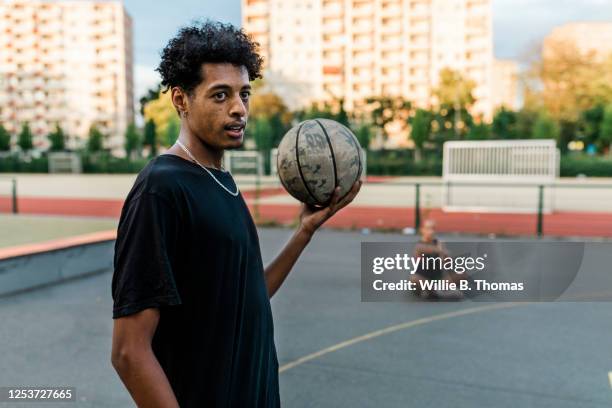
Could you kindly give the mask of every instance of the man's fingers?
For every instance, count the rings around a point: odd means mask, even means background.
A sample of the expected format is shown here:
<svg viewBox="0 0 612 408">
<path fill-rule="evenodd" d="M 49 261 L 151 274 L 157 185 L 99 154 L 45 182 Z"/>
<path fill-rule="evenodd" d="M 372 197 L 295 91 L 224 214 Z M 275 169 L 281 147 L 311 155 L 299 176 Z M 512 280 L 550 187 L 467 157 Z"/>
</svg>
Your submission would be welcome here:
<svg viewBox="0 0 612 408">
<path fill-rule="evenodd" d="M 352 202 L 360 190 L 362 182 L 360 181 L 356 181 L 358 182 L 355 182 L 348 194 L 343 197 L 337 204 L 334 208 L 334 212 L 335 212 L 343 208 L 351 202 Z"/>
<path fill-rule="evenodd" d="M 333 210 L 339 202 L 340 198 L 339 193 L 340 195 L 340 187 L 336 187 L 334 190 L 330 204 L 327 206 Z"/>
</svg>

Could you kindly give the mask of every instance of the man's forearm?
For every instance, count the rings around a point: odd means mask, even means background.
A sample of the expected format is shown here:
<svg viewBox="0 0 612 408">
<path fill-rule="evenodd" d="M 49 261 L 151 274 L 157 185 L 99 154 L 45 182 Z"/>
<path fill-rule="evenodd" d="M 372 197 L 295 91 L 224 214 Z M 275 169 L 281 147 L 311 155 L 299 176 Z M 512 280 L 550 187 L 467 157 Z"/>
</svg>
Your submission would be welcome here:
<svg viewBox="0 0 612 408">
<path fill-rule="evenodd" d="M 312 233 L 306 231 L 302 228 L 299 228 L 276 258 L 269 264 L 265 270 L 265 279 L 270 299 L 280 287 L 289 273 L 302 252 L 312 238 Z"/>
<path fill-rule="evenodd" d="M 180 408 L 168 379 L 152 351 L 149 350 L 130 355 L 124 356 L 113 361 L 113 365 L 138 407 L 155 408 Z"/>
</svg>

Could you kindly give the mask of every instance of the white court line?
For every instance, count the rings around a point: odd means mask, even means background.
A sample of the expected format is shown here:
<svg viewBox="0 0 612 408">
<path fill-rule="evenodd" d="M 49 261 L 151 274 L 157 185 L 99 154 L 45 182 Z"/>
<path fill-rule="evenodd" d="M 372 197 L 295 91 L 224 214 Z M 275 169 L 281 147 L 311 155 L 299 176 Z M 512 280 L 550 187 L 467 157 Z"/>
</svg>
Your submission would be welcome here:
<svg viewBox="0 0 612 408">
<path fill-rule="evenodd" d="M 529 301 L 522 303 L 506 303 L 482 306 L 451 312 L 439 314 L 402 323 L 378 330 L 344 341 L 297 359 L 284 365 L 279 368 L 279 374 L 307 362 L 321 357 L 325 355 L 356 344 L 378 337 L 398 331 L 442 320 L 450 319 L 456 317 L 494 310 L 502 309 L 531 304 Z M 612 372 L 610 372 L 610 379 L 612 387 Z"/>
<path fill-rule="evenodd" d="M 612 372 L 611 370 L 608 374 L 609 378 L 610 387 L 612 388 Z"/>
</svg>

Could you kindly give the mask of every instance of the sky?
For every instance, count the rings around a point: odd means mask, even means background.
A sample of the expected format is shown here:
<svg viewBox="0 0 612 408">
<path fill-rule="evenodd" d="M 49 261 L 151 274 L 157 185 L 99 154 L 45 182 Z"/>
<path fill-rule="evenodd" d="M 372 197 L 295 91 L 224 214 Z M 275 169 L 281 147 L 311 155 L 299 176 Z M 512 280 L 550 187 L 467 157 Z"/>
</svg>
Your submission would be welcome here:
<svg viewBox="0 0 612 408">
<path fill-rule="evenodd" d="M 240 0 L 226 0 L 222 2 L 211 0 L 180 0 L 157 2 L 153 3 L 149 0 L 124 0 L 125 7 L 133 20 L 134 39 L 135 79 L 135 99 L 138 100 L 147 90 L 158 83 L 159 77 L 154 70 L 159 61 L 159 52 L 180 27 L 197 18 L 209 18 L 240 25 Z M 537 48 L 542 39 L 556 26 L 573 21 L 612 21 L 612 0 L 492 0 L 493 5 L 494 52 L 496 57 L 523 60 Z"/>
</svg>

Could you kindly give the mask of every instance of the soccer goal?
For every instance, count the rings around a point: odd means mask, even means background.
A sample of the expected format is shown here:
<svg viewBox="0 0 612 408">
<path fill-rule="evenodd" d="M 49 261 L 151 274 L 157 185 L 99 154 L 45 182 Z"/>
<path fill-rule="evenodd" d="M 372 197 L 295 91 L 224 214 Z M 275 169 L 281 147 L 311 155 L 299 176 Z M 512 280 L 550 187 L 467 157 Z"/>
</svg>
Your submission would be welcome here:
<svg viewBox="0 0 612 408">
<path fill-rule="evenodd" d="M 54 152 L 48 154 L 48 167 L 49 173 L 82 173 L 82 165 L 80 156 L 76 153 L 68 152 Z"/>
<path fill-rule="evenodd" d="M 243 174 L 263 176 L 264 174 L 264 166 L 262 153 L 255 151 L 245 151 L 234 150 L 230 151 L 226 151 L 224 155 L 223 166 L 233 174 Z"/>
<path fill-rule="evenodd" d="M 538 186 L 544 185 L 543 211 L 552 212 L 554 188 L 545 188 L 554 184 L 559 174 L 559 153 L 554 140 L 504 140 L 502 141 L 453 141 L 444 143 L 443 164 L 443 179 L 444 183 L 442 195 L 443 207 L 444 211 L 508 212 L 532 213 L 538 211 L 539 191 Z"/>
</svg>

